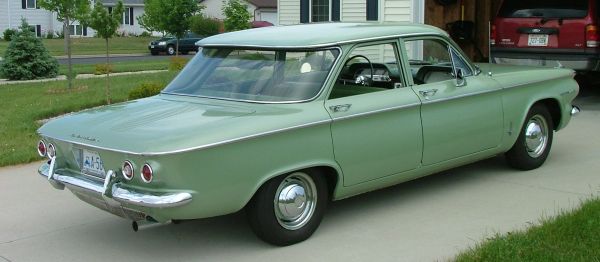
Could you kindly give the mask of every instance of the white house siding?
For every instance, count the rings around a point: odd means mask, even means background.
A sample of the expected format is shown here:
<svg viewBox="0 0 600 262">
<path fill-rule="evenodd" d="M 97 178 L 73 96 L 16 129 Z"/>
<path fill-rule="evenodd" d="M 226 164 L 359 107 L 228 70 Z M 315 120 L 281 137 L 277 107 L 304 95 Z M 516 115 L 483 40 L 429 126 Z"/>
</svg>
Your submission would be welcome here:
<svg viewBox="0 0 600 262">
<path fill-rule="evenodd" d="M 383 0 L 383 8 L 381 13 L 383 14 L 380 20 L 386 22 L 419 22 L 417 21 L 413 21 L 412 8 L 412 0 Z"/>
<path fill-rule="evenodd" d="M 254 19 L 257 21 L 267 21 L 273 24 L 274 25 L 278 25 L 278 19 L 277 10 L 275 9 L 259 9 L 254 12 Z"/>
<path fill-rule="evenodd" d="M 278 19 L 279 25 L 291 25 L 300 23 L 300 1 L 296 0 L 278 0 Z"/>
<path fill-rule="evenodd" d="M 30 25 L 40 25 L 42 35 L 45 35 L 49 31 L 55 31 L 56 25 L 61 23 L 54 19 L 52 13 L 43 9 L 23 9 L 22 6 L 21 0 L 0 0 L 0 33 L 9 28 L 15 29 L 19 27 L 21 23 L 21 18 L 25 18 Z"/>
<path fill-rule="evenodd" d="M 119 28 L 118 31 L 126 35 L 130 35 L 135 36 L 139 35 L 145 31 L 148 31 L 143 28 L 140 25 L 137 19 L 139 16 L 143 15 L 144 11 L 144 7 L 142 6 L 130 6 L 124 5 L 125 8 L 129 7 L 133 8 L 133 14 L 134 18 L 133 21 L 133 25 L 126 24 L 122 24 Z"/>
<path fill-rule="evenodd" d="M 366 0 L 341 0 L 340 3 L 341 9 L 340 20 L 343 22 L 362 22 L 366 21 Z"/>
</svg>

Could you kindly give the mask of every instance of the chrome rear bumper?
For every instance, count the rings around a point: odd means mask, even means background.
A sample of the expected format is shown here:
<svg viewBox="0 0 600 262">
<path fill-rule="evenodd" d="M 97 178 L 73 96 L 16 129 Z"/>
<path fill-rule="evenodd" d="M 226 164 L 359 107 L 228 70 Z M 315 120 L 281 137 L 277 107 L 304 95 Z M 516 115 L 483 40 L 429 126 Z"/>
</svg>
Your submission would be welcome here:
<svg viewBox="0 0 600 262">
<path fill-rule="evenodd" d="M 58 189 L 64 189 L 65 185 L 68 188 L 81 199 L 93 205 L 101 208 L 112 213 L 114 208 L 123 208 L 121 204 L 128 204 L 135 207 L 146 208 L 166 208 L 182 206 L 192 201 L 192 194 L 185 192 L 155 194 L 135 191 L 124 187 L 121 183 L 117 181 L 115 173 L 111 170 L 109 170 L 103 182 L 98 180 L 81 175 L 62 175 L 55 172 L 55 158 L 44 164 L 39 168 L 38 173 L 49 181 L 52 186 Z M 103 201 L 107 204 L 106 208 L 98 206 L 98 201 Z M 94 199 L 92 204 L 90 199 Z M 128 209 L 127 211 L 136 211 Z M 121 214 L 116 214 L 122 216 Z"/>
</svg>

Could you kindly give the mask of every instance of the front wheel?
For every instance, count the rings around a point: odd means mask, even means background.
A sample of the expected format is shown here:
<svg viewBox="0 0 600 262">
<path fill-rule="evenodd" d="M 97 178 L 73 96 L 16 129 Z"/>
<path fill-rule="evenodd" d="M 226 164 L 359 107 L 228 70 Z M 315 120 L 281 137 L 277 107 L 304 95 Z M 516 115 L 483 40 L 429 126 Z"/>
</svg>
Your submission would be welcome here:
<svg viewBox="0 0 600 262">
<path fill-rule="evenodd" d="M 175 55 L 176 51 L 174 46 L 170 45 L 167 48 L 167 54 L 170 55 Z"/>
<path fill-rule="evenodd" d="M 526 118 L 525 122 L 515 143 L 511 149 L 506 154 L 506 158 L 509 165 L 514 168 L 522 170 L 531 170 L 540 167 L 545 161 L 550 151 L 553 138 L 553 121 L 550 114 L 545 106 L 541 104 L 535 104 L 530 110 Z"/>
<path fill-rule="evenodd" d="M 246 210 L 250 226 L 257 236 L 266 242 L 280 246 L 286 246 L 300 242 L 311 236 L 319 225 L 324 213 L 328 200 L 328 190 L 324 176 L 313 170 L 304 170 L 295 172 L 272 179 L 261 187 L 249 203 Z"/>
</svg>

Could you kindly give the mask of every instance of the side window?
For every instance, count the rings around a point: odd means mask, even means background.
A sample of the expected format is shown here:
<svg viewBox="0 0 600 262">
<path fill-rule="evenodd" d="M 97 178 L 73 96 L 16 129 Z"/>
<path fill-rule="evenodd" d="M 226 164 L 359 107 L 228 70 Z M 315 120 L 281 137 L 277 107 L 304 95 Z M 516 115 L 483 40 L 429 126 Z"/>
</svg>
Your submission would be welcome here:
<svg viewBox="0 0 600 262">
<path fill-rule="evenodd" d="M 430 39 L 424 40 L 413 40 L 404 42 L 406 47 L 412 74 L 413 80 L 416 85 L 432 83 L 454 79 L 452 59 L 447 44 L 441 41 Z"/>
<path fill-rule="evenodd" d="M 396 45 L 391 43 L 357 47 L 351 51 L 345 59 L 342 70 L 339 75 L 330 95 L 330 99 L 358 95 L 391 89 L 403 86 L 397 55 Z"/>
</svg>

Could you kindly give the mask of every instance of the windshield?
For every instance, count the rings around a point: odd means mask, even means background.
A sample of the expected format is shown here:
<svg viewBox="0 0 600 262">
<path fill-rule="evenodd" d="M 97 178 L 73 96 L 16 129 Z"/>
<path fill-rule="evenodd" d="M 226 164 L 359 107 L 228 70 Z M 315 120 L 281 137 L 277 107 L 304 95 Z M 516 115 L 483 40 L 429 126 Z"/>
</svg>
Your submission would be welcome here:
<svg viewBox="0 0 600 262">
<path fill-rule="evenodd" d="M 164 89 L 162 93 L 187 95 L 236 100 L 263 102 L 286 102 L 307 100 L 316 96 L 322 87 L 339 53 L 338 49 L 313 50 L 307 51 L 263 50 L 252 50 L 217 48 L 203 48 L 198 53 L 186 66 L 180 74 Z"/>
<path fill-rule="evenodd" d="M 588 8 L 589 0 L 572 0 L 568 1 L 562 0 L 547 0 L 543 1 L 535 0 L 505 0 L 499 13 L 499 17 L 511 17 L 520 18 L 529 17 L 552 18 L 582 18 L 588 15 Z"/>
</svg>

